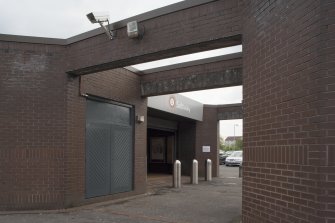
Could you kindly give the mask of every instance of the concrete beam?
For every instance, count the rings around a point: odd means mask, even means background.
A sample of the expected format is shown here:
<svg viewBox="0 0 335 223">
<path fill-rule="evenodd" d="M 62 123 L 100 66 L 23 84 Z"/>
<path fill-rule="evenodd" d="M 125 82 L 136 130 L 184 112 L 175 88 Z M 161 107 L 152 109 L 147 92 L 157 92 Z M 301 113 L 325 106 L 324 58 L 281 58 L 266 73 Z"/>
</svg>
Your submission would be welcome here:
<svg viewBox="0 0 335 223">
<path fill-rule="evenodd" d="M 241 35 L 233 36 L 203 42 L 194 44 L 186 45 L 182 46 L 154 52 L 126 58 L 115 60 L 111 59 L 110 61 L 105 63 L 99 64 L 98 60 L 96 65 L 86 67 L 72 70 L 66 72 L 71 75 L 77 76 L 100 72 L 102 71 L 125 67 L 131 65 L 143 63 L 172 57 L 205 51 L 212 50 L 214 49 L 239 45 L 241 44 Z M 101 48 L 99 51 L 103 51 Z M 102 54 L 107 53 L 106 51 Z"/>
<path fill-rule="evenodd" d="M 230 46 L 239 45 L 242 43 L 242 5 L 234 0 L 227 0 L 223 1 L 211 1 L 175 12 L 141 21 L 138 25 L 146 30 L 142 39 L 128 39 L 126 32 L 126 27 L 122 26 L 116 30 L 117 34 L 113 40 L 109 40 L 103 33 L 68 45 L 68 54 L 66 58 L 67 64 L 67 73 L 74 75 L 83 75 L 97 72 L 166 58 Z"/>
<path fill-rule="evenodd" d="M 209 63 L 200 64 L 192 66 L 184 67 L 179 64 L 176 69 L 170 69 L 164 70 L 164 68 L 159 68 L 163 70 L 155 73 L 146 74 L 142 76 L 141 85 L 141 93 L 142 97 L 152 96 L 191 91 L 209 89 L 223 87 L 242 85 L 242 61 L 241 57 L 237 57 L 237 58 Z M 230 55 L 225 56 L 230 58 Z"/>
<path fill-rule="evenodd" d="M 150 76 L 147 74 L 152 74 L 156 76 L 157 76 L 157 73 L 164 71 L 173 70 L 181 68 L 189 67 L 203 64 L 207 64 L 217 62 L 232 60 L 236 59 L 234 65 L 241 66 L 242 64 L 242 60 L 241 62 L 242 56 L 242 52 L 237 52 L 239 53 L 227 54 L 229 55 L 224 55 L 213 57 L 197 60 L 181 63 L 155 68 L 144 70 L 136 70 L 135 68 L 131 67 L 125 67 L 125 68 L 130 70 L 130 71 L 135 73 L 139 75 L 147 75 L 144 79 Z"/>
<path fill-rule="evenodd" d="M 217 106 L 217 116 L 218 120 L 222 120 L 239 119 L 243 119 L 243 111 L 242 104 L 240 103 L 238 104 L 220 105 Z"/>
</svg>

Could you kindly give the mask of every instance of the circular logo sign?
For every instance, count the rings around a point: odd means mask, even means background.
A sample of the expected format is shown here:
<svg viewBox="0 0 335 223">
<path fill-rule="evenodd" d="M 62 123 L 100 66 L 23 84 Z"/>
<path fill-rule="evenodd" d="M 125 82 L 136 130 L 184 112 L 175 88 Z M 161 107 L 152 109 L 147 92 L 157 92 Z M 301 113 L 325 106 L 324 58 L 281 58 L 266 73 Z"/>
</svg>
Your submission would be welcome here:
<svg viewBox="0 0 335 223">
<path fill-rule="evenodd" d="M 169 99 L 169 104 L 173 109 L 175 107 L 176 103 L 176 101 L 174 97 L 172 95 Z"/>
</svg>

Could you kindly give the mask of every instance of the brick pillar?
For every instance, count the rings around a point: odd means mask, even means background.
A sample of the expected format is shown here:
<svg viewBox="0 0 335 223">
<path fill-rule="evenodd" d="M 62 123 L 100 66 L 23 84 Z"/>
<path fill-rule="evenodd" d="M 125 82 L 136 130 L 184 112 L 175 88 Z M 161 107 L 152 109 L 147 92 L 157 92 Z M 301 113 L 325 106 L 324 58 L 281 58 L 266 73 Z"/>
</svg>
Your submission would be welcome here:
<svg viewBox="0 0 335 223">
<path fill-rule="evenodd" d="M 199 164 L 199 176 L 205 176 L 205 163 L 206 159 L 212 159 L 212 176 L 214 177 L 218 176 L 219 170 L 218 158 L 219 152 L 219 128 L 217 114 L 217 106 L 204 105 L 203 116 L 203 122 L 198 121 L 196 125 L 196 158 Z M 210 146 L 210 152 L 208 153 L 202 151 L 202 146 Z"/>
<path fill-rule="evenodd" d="M 243 86 L 244 102 L 244 158 L 243 189 L 243 223 L 279 222 L 283 223 L 294 222 L 326 223 L 335 222 L 334 204 L 335 200 L 334 149 L 335 139 L 334 131 L 335 125 L 334 86 L 334 44 L 334 13 L 335 6 L 334 1 L 297 0 L 281 1 L 249 1 L 245 9 L 243 40 L 244 60 L 243 64 L 244 74 Z"/>
</svg>

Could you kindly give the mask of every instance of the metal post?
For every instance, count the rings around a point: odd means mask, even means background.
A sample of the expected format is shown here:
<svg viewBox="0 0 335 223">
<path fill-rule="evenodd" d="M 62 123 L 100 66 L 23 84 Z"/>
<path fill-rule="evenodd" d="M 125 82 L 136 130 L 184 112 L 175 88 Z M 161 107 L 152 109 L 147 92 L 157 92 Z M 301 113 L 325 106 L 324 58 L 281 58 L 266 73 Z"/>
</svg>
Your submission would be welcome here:
<svg viewBox="0 0 335 223">
<path fill-rule="evenodd" d="M 212 181 L 212 161 L 209 159 L 207 159 L 206 162 L 206 173 L 205 180 L 208 181 Z"/>
<path fill-rule="evenodd" d="M 173 187 L 176 188 L 180 188 L 181 186 L 181 162 L 178 160 L 176 160 L 174 164 L 173 177 Z"/>
<path fill-rule="evenodd" d="M 234 124 L 234 141 L 235 139 L 235 128 L 236 124 Z"/>
<path fill-rule="evenodd" d="M 198 184 L 198 161 L 194 159 L 192 164 L 192 168 L 191 183 L 194 184 Z"/>
<path fill-rule="evenodd" d="M 236 124 L 234 124 L 234 140 L 236 144 L 236 139 L 235 136 L 236 138 L 235 131 L 235 127 L 240 125 Z"/>
<path fill-rule="evenodd" d="M 243 177 L 242 176 L 242 168 L 243 168 L 241 164 L 239 167 L 239 178 Z"/>
</svg>

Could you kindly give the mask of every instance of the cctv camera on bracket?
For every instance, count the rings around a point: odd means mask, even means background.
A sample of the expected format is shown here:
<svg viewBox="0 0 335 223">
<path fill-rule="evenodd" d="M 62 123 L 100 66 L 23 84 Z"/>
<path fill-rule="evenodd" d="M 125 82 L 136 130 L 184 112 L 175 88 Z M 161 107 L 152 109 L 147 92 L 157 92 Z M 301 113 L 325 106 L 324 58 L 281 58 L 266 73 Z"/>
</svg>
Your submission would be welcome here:
<svg viewBox="0 0 335 223">
<path fill-rule="evenodd" d="M 110 39 L 113 39 L 114 34 L 113 33 L 110 29 L 109 24 L 109 16 L 107 12 L 92 12 L 88 14 L 87 13 L 87 18 L 89 19 L 91 23 L 99 23 L 100 25 L 104 30 L 107 35 Z M 103 23 L 104 23 L 107 22 L 107 23 L 106 27 Z"/>
</svg>

